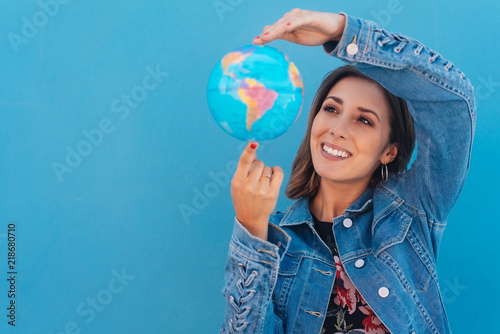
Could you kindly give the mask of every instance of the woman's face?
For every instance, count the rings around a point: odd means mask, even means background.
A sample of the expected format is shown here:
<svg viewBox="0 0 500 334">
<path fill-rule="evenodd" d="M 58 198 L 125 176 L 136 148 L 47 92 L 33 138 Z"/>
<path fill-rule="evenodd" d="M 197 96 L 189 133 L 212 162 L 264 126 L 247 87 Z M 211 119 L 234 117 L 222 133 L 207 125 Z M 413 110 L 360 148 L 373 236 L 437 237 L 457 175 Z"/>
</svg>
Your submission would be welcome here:
<svg viewBox="0 0 500 334">
<path fill-rule="evenodd" d="M 390 107 L 381 87 L 375 83 L 356 77 L 347 77 L 337 82 L 329 92 L 312 124 L 310 144 L 313 164 L 316 171 L 320 177 L 334 182 L 349 183 L 364 182 L 367 186 L 373 173 L 382 163 L 386 164 L 392 161 L 397 153 L 397 144 L 389 144 L 390 126 Z"/>
</svg>

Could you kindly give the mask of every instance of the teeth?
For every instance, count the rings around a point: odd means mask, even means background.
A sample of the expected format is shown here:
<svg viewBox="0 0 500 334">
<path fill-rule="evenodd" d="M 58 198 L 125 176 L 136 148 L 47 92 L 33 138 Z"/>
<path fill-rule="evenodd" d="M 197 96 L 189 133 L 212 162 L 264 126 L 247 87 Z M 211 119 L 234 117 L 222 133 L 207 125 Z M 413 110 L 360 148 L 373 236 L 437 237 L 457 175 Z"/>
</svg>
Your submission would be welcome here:
<svg viewBox="0 0 500 334">
<path fill-rule="evenodd" d="M 346 158 L 350 155 L 349 154 L 345 152 L 337 150 L 338 149 L 331 149 L 333 148 L 326 146 L 328 145 L 324 145 L 323 148 L 324 151 L 333 156 L 339 157 Z"/>
</svg>

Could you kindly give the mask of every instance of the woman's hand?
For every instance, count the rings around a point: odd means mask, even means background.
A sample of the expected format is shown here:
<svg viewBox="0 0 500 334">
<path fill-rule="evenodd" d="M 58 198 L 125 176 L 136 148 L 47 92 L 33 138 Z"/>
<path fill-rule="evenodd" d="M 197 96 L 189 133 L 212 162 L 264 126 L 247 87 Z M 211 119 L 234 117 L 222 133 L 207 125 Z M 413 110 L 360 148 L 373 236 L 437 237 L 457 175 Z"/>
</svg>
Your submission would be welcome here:
<svg viewBox="0 0 500 334">
<path fill-rule="evenodd" d="M 298 9 L 293 9 L 291 12 L 287 13 L 275 23 L 269 26 L 264 27 L 263 33 L 252 40 L 254 44 L 263 44 L 268 43 L 276 39 L 286 40 L 298 44 L 308 46 L 318 46 L 332 40 L 339 41 L 342 36 L 345 24 L 345 18 L 343 15 L 332 13 L 316 12 Z"/>
<path fill-rule="evenodd" d="M 273 167 L 265 166 L 263 162 L 257 159 L 256 152 L 258 144 L 253 142 L 248 144 L 242 153 L 235 173 L 231 183 L 231 194 L 236 215 L 236 217 L 251 234 L 264 240 L 267 240 L 269 219 L 276 206 L 280 188 L 284 175 L 281 167 Z"/>
</svg>

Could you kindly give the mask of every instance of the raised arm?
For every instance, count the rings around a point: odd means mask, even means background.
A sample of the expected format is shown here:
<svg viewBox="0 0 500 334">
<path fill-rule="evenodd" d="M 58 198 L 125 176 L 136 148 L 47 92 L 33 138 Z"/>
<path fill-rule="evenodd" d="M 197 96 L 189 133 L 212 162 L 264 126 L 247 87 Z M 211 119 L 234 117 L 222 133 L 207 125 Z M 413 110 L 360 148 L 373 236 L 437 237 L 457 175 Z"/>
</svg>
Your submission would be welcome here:
<svg viewBox="0 0 500 334">
<path fill-rule="evenodd" d="M 405 99 L 414 120 L 418 148 L 416 160 L 402 178 L 394 179 L 387 185 L 400 195 L 404 194 L 406 199 L 426 212 L 431 223 L 444 224 L 461 191 L 469 165 L 476 115 L 473 88 L 464 74 L 449 61 L 417 41 L 404 35 L 389 33 L 373 22 L 348 16 L 343 14 L 319 13 L 295 9 L 272 25 L 266 27 L 261 35 L 254 39 L 254 43 L 267 43 L 276 39 L 283 39 L 303 45 L 323 45 L 326 52 L 331 55 L 353 64 L 356 68 L 374 79 L 394 94 Z"/>
<path fill-rule="evenodd" d="M 287 249 L 290 239 L 285 232 L 276 226 L 269 224 L 270 216 L 275 208 L 279 193 L 280 186 L 283 180 L 283 171 L 278 167 L 265 166 L 263 162 L 257 159 L 256 151 L 258 143 L 249 143 L 241 155 L 237 169 L 231 183 L 231 193 L 236 216 L 226 264 L 225 277 L 225 285 L 223 294 L 227 302 L 225 319 L 221 329 L 221 333 L 283 333 L 281 319 L 275 315 L 272 297 L 282 256 Z"/>
</svg>

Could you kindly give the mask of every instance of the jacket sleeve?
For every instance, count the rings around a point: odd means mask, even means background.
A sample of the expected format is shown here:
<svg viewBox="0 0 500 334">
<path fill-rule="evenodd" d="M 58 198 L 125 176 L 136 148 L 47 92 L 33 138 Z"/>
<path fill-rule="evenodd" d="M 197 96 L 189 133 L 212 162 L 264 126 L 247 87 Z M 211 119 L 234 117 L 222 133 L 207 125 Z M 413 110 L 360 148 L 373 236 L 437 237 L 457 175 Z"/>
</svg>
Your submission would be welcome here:
<svg viewBox="0 0 500 334">
<path fill-rule="evenodd" d="M 346 24 L 342 39 L 338 42 L 328 42 L 323 46 L 326 52 L 354 65 L 357 69 L 374 79 L 395 95 L 405 99 L 414 120 L 417 149 L 417 157 L 412 166 L 395 185 L 397 191 L 402 191 L 407 197 L 411 197 L 437 222 L 445 222 L 462 189 L 468 169 L 476 118 L 475 101 L 472 86 L 464 74 L 445 58 L 413 39 L 401 34 L 389 33 L 373 22 L 359 19 L 343 14 L 346 18 Z"/>
<path fill-rule="evenodd" d="M 219 333 L 283 333 L 282 323 L 280 318 L 275 315 L 272 297 L 277 278 L 280 261 L 288 246 L 290 238 L 286 233 L 274 224 L 269 223 L 268 241 L 265 241 L 250 234 L 236 218 L 229 247 L 225 271 L 225 285 L 222 292 L 227 304 L 224 322 Z"/>
</svg>

